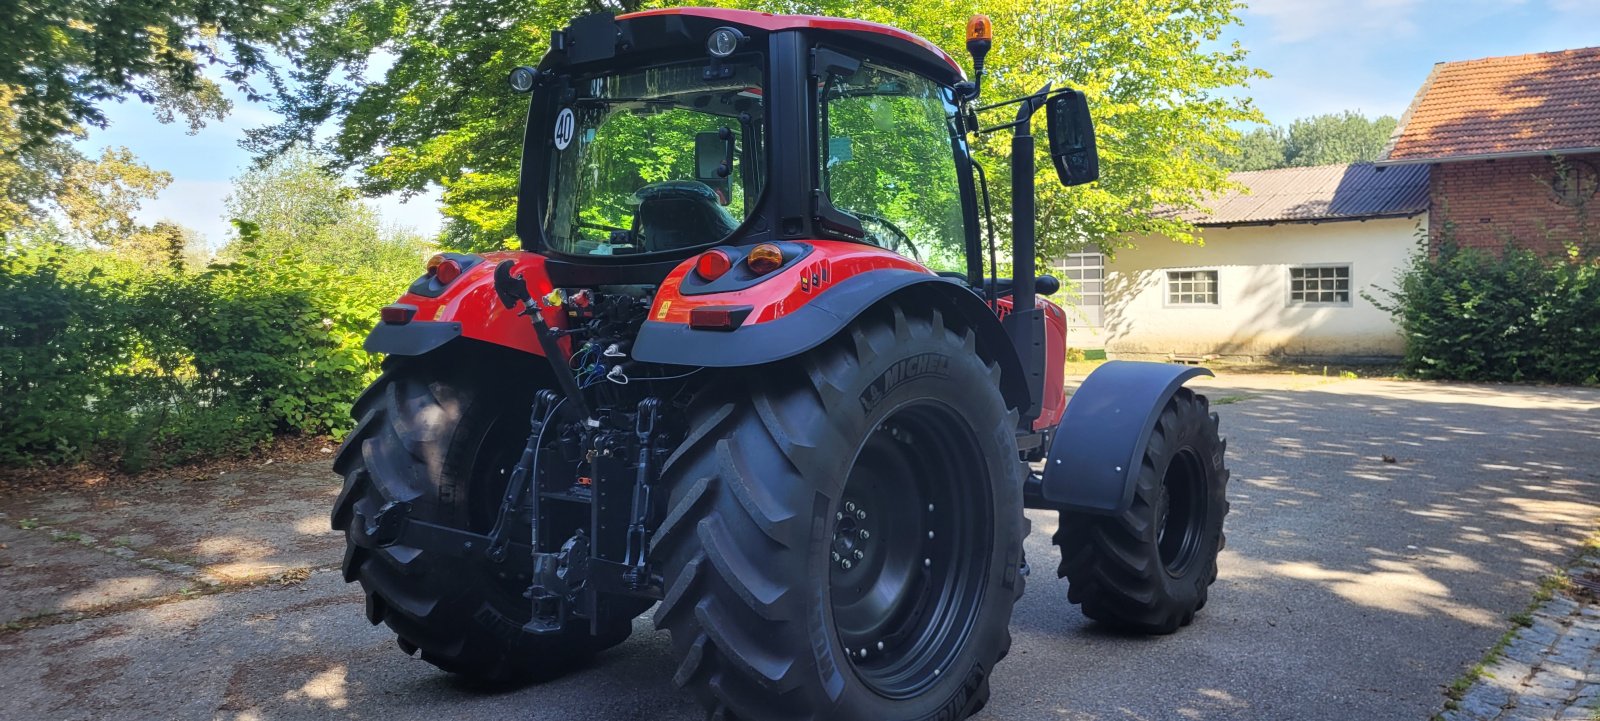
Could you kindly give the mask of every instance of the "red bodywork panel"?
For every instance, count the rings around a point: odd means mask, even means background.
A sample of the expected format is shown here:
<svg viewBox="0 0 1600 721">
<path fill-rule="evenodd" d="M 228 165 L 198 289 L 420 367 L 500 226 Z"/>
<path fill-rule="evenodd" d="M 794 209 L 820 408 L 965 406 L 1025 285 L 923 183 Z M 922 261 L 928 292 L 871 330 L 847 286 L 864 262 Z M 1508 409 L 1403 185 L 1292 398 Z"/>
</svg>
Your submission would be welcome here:
<svg viewBox="0 0 1600 721">
<path fill-rule="evenodd" d="M 523 275 L 535 296 L 542 296 L 550 292 L 552 286 L 545 269 L 545 258 L 538 254 L 516 251 L 483 253 L 486 260 L 473 266 L 447 287 L 439 297 L 431 298 L 406 292 L 396 302 L 418 307 L 415 321 L 453 321 L 461 324 L 463 336 L 539 355 L 544 355 L 532 325 L 515 310 L 506 310 L 494 290 L 493 277 L 496 265 L 506 259 L 516 260 L 512 275 Z M 560 308 L 545 308 L 542 312 L 547 323 L 552 327 L 565 327 L 565 316 Z M 560 342 L 565 350 L 569 341 L 563 337 Z"/>
<path fill-rule="evenodd" d="M 1064 413 L 1066 405 L 1066 395 L 1064 385 L 1064 367 L 1066 350 L 1067 321 L 1063 308 L 1040 296 L 1036 301 L 1036 306 L 1044 311 L 1046 328 L 1044 394 L 1040 416 L 1035 421 L 1033 426 L 1036 431 L 1051 429 L 1057 425 Z M 998 299 L 999 317 L 1004 318 L 1013 309 L 1013 299 L 1008 296 Z"/>
<path fill-rule="evenodd" d="M 863 244 L 829 240 L 797 241 L 813 247 L 812 252 L 791 266 L 773 273 L 771 277 L 750 288 L 729 292 L 698 295 L 682 295 L 678 290 L 686 275 L 694 269 L 696 258 L 691 258 L 678 265 L 660 285 L 648 317 L 653 321 L 688 324 L 691 308 L 709 306 L 750 305 L 753 309 L 744 325 L 752 325 L 780 318 L 805 304 L 838 282 L 869 271 L 887 269 L 907 270 L 932 275 L 925 267 L 890 251 Z"/>
<path fill-rule="evenodd" d="M 754 287 L 734 292 L 686 296 L 678 293 L 682 279 L 695 268 L 694 258 L 684 261 L 669 274 L 657 292 L 649 317 L 653 321 L 688 324 L 691 309 L 698 307 L 750 305 L 753 309 L 745 325 L 770 321 L 793 311 L 836 283 L 859 274 L 879 269 L 900 269 L 934 275 L 924 266 L 885 249 L 845 241 L 812 240 L 803 242 L 815 248 L 810 255 Z M 1044 310 L 1046 327 L 1045 392 L 1041 414 L 1034 424 L 1036 430 L 1054 428 L 1065 411 L 1064 370 L 1067 325 L 1064 311 L 1052 302 L 1039 297 L 1035 305 Z M 999 315 L 1003 318 L 1012 309 L 1012 300 L 1007 297 L 999 300 Z"/>
<path fill-rule="evenodd" d="M 840 281 L 871 271 L 893 269 L 934 275 L 924 266 L 883 248 L 842 241 L 814 240 L 803 242 L 813 248 L 811 253 L 757 285 L 739 291 L 687 296 L 679 292 L 681 281 L 694 268 L 696 256 L 683 261 L 663 280 L 653 301 L 648 319 L 661 322 L 689 324 L 690 311 L 695 307 L 748 305 L 754 308 L 743 325 L 749 326 L 778 319 L 807 303 Z M 532 252 L 509 251 L 484 254 L 485 260 L 468 269 L 435 299 L 407 292 L 396 301 L 418 307 L 414 322 L 440 321 L 461 323 L 462 336 L 535 354 L 543 355 L 531 323 L 500 303 L 493 286 L 494 266 L 506 259 L 515 260 L 513 275 L 523 275 L 535 296 L 546 295 L 554 288 L 545 270 L 545 258 Z M 1067 323 L 1063 309 L 1040 297 L 1036 305 L 1045 311 L 1046 333 L 1045 396 L 1041 415 L 1034 425 L 1036 430 L 1054 428 L 1066 408 L 1063 381 Z M 560 308 L 547 308 L 542 311 L 550 327 L 565 327 L 566 317 Z M 1001 318 L 1010 312 L 1013 303 L 1009 297 L 999 300 Z M 561 339 L 564 350 L 569 340 Z"/>
<path fill-rule="evenodd" d="M 816 29 L 821 30 L 867 32 L 885 35 L 914 44 L 942 59 L 964 78 L 964 72 L 959 64 L 941 48 L 924 38 L 894 27 L 867 21 L 807 15 L 782 15 L 745 10 L 699 7 L 655 9 L 621 15 L 615 18 L 619 21 L 648 16 L 681 14 L 707 18 L 772 31 L 795 29 Z"/>
</svg>

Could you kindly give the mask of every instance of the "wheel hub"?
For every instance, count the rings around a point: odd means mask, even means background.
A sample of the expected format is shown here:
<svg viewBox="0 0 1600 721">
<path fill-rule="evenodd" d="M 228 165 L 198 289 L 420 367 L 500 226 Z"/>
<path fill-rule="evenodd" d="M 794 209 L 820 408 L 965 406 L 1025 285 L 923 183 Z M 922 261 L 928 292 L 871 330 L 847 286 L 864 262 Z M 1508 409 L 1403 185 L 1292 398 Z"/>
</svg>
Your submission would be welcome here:
<svg viewBox="0 0 1600 721">
<path fill-rule="evenodd" d="M 842 510 L 836 513 L 835 529 L 832 544 L 831 560 L 842 570 L 847 571 L 868 560 L 868 552 L 871 547 L 872 535 L 868 520 L 871 516 L 864 505 L 847 499 Z"/>
</svg>

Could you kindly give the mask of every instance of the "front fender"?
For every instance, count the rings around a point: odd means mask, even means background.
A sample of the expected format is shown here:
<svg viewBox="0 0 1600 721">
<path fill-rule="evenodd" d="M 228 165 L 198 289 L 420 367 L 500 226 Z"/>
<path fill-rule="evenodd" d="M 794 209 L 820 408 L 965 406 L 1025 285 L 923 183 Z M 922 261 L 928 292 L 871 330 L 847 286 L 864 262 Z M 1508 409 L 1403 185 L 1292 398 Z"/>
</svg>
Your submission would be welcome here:
<svg viewBox="0 0 1600 721">
<path fill-rule="evenodd" d="M 1122 514 L 1132 503 L 1135 477 L 1154 426 L 1165 405 L 1190 378 L 1215 375 L 1203 367 L 1158 363 L 1111 361 L 1094 370 L 1071 397 L 1053 439 L 1044 470 L 1041 492 L 1047 504 L 1065 510 L 1101 514 Z"/>
<path fill-rule="evenodd" d="M 484 254 L 485 260 L 469 269 L 434 298 L 407 291 L 396 302 L 417 307 L 412 322 L 401 324 L 379 323 L 365 341 L 364 347 L 368 352 L 402 356 L 417 356 L 433 351 L 458 338 L 465 337 L 537 355 L 544 355 L 530 320 L 504 307 L 493 288 L 493 271 L 499 262 L 510 259 L 515 262 L 513 275 L 523 275 L 535 296 L 542 296 L 553 288 L 545 268 L 545 257 L 533 253 L 509 251 Z M 565 327 L 565 318 L 559 308 L 545 308 L 542 313 L 551 327 Z"/>
</svg>

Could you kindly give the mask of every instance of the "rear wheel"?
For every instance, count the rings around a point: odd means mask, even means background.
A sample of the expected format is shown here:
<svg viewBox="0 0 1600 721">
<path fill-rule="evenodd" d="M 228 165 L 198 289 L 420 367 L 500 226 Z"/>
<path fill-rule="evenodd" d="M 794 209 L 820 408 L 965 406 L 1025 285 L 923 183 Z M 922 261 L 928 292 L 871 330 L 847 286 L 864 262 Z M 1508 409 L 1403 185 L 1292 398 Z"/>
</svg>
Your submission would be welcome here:
<svg viewBox="0 0 1600 721">
<path fill-rule="evenodd" d="M 1084 615 L 1106 624 L 1137 632 L 1167 634 L 1189 624 L 1208 599 L 1208 588 L 1217 578 L 1217 555 L 1226 543 L 1222 525 L 1229 507 L 1225 492 L 1229 474 L 1224 462 L 1226 443 L 1219 435 L 1218 415 L 1210 412 L 1206 398 L 1184 387 L 1169 401 L 1158 418 L 1140 466 L 1132 505 L 1118 517 L 1063 512 L 1054 540 L 1063 554 L 1059 574 L 1069 580 L 1068 601 L 1082 605 Z"/>
<path fill-rule="evenodd" d="M 988 697 L 988 676 L 1009 647 L 1008 619 L 1023 582 L 1019 572 L 1023 531 L 1015 421 L 997 389 L 998 371 L 977 355 L 973 335 L 933 310 L 888 308 L 859 321 L 843 336 L 794 361 L 716 381 L 716 396 L 699 400 L 688 437 L 666 466 L 664 482 L 672 489 L 666 518 L 652 541 L 654 558 L 663 559 L 667 590 L 654 619 L 670 632 L 680 663 L 674 681 L 694 692 L 715 718 L 766 718 L 892 721 L 965 718 L 980 709 Z"/>
<path fill-rule="evenodd" d="M 527 438 L 534 385 L 528 367 L 509 365 L 489 352 L 392 361 L 383 375 L 360 397 L 352 411 L 359 422 L 338 453 L 334 469 L 346 478 L 332 516 L 333 527 L 346 533 L 347 545 L 343 568 L 346 582 L 359 582 L 366 594 L 367 618 L 373 623 L 386 623 L 397 635 L 400 648 L 446 670 L 495 683 L 547 677 L 578 665 L 596 652 L 624 641 L 631 630 L 629 619 L 644 609 L 634 607 L 616 615 L 599 636 L 591 636 L 586 621 L 554 635 L 534 635 L 522 629 L 531 616 L 531 605 L 523 596 L 532 559 L 507 558 L 502 567 L 470 562 L 403 545 L 386 545 L 375 538 L 375 518 L 388 503 L 409 503 L 411 518 L 484 534 L 493 527 L 509 476 Z M 525 539 L 530 533 L 526 522 L 511 524 L 507 531 Z"/>
</svg>

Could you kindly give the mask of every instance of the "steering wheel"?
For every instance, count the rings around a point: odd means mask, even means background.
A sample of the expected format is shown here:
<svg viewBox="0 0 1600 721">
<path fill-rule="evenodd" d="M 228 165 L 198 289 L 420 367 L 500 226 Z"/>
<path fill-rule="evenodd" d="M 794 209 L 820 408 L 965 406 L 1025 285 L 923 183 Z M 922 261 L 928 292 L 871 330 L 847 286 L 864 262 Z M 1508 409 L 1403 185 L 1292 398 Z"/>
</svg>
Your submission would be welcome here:
<svg viewBox="0 0 1600 721">
<path fill-rule="evenodd" d="M 578 227 L 602 230 L 613 232 L 630 232 L 628 229 L 619 227 L 596 223 L 592 223 L 584 221 L 577 221 Z"/>
<path fill-rule="evenodd" d="M 909 235 L 892 222 L 887 219 L 877 215 L 864 212 L 851 210 L 850 213 L 859 219 L 887 228 L 895 237 L 887 248 L 898 253 L 907 254 L 902 250 L 902 246 L 910 251 L 909 256 L 914 260 L 920 261 L 920 251 Z"/>
</svg>

